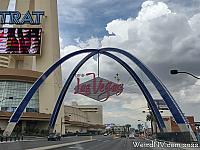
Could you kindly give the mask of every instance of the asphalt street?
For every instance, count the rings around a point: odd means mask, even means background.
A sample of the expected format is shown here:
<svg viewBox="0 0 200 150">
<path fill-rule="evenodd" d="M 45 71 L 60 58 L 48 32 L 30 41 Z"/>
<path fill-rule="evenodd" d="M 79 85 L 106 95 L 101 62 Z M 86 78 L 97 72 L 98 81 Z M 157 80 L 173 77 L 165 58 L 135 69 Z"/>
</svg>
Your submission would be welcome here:
<svg viewBox="0 0 200 150">
<path fill-rule="evenodd" d="M 47 138 L 41 138 L 37 137 L 35 138 L 25 138 L 24 141 L 8 142 L 0 143 L 0 150 L 20 150 L 31 149 L 41 147 L 53 145 L 56 145 L 65 143 L 69 143 L 73 142 L 80 141 L 88 140 L 90 138 L 88 137 L 70 137 L 62 138 L 62 140 L 60 141 L 48 141 Z"/>
<path fill-rule="evenodd" d="M 77 144 L 64 147 L 53 149 L 51 150 L 133 150 L 137 149 L 142 150 L 184 150 L 180 148 L 175 148 L 169 147 L 171 148 L 166 148 L 166 145 L 161 145 L 161 143 L 158 147 L 158 143 L 154 145 L 152 146 L 154 147 L 148 147 L 151 146 L 147 144 L 152 144 L 152 141 L 150 140 L 138 139 L 140 138 L 135 139 L 121 138 L 116 139 L 112 139 L 112 137 L 105 137 L 101 138 L 99 137 L 95 140 L 93 141 L 80 144 Z M 142 147 L 142 146 L 146 146 L 147 147 Z M 139 147 L 139 143 L 141 144 Z M 146 145 L 141 145 L 144 144 Z"/>
<path fill-rule="evenodd" d="M 132 150 L 136 149 L 145 150 L 184 150 L 176 146 L 174 148 L 173 146 L 175 145 L 169 145 L 165 144 L 162 142 L 157 142 L 146 139 L 142 139 L 138 138 L 134 139 L 122 138 L 114 138 L 111 136 L 94 136 L 91 141 L 91 137 L 68 137 L 64 138 L 63 137 L 61 141 L 49 141 L 48 142 L 46 138 L 32 138 L 26 139 L 23 141 L 12 142 L 4 143 L 0 143 L 0 150 L 45 150 L 49 149 L 54 150 Z M 196 148 L 196 149 L 200 149 L 200 148 Z"/>
</svg>

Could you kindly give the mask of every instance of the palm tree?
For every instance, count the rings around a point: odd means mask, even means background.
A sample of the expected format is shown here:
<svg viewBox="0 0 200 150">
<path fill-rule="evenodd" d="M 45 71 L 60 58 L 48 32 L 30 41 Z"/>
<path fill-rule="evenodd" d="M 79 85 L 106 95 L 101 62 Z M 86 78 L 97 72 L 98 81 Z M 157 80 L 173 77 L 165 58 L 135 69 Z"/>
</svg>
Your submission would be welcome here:
<svg viewBox="0 0 200 150">
<path fill-rule="evenodd" d="M 129 134 L 131 125 L 129 124 L 127 124 L 125 125 L 127 133 Z"/>
<path fill-rule="evenodd" d="M 153 127 L 153 121 L 156 122 L 155 118 L 152 112 L 150 111 L 148 115 L 147 113 L 146 120 L 147 121 L 151 121 L 151 131 L 153 135 L 153 130 L 154 132 Z M 156 128 L 156 134 L 157 132 L 157 126 Z"/>
</svg>

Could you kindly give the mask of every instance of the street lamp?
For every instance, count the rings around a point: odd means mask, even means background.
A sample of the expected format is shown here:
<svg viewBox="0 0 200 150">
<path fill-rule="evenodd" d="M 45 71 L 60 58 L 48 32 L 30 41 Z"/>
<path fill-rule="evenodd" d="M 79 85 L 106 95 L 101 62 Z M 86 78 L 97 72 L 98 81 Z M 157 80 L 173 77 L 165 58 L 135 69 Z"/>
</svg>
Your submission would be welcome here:
<svg viewBox="0 0 200 150">
<path fill-rule="evenodd" d="M 183 74 L 187 74 L 197 79 L 200 79 L 200 78 L 188 72 L 175 70 L 170 70 L 170 74 L 172 74 L 173 75 L 182 73 Z"/>
<path fill-rule="evenodd" d="M 61 137 L 62 135 L 63 127 L 63 123 L 65 126 L 65 118 L 64 116 L 64 120 L 63 122 L 63 117 L 61 117 Z"/>
</svg>

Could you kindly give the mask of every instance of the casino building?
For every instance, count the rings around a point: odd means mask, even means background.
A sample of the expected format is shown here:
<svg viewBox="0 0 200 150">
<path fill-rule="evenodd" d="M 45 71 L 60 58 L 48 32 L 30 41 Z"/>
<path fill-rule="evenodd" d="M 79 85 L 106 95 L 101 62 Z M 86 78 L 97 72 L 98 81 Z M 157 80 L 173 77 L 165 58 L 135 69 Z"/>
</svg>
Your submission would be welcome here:
<svg viewBox="0 0 200 150">
<path fill-rule="evenodd" d="M 45 71 L 60 58 L 60 53 L 58 23 L 57 4 L 57 0 L 16 0 L 15 9 L 18 13 L 22 14 L 21 19 L 26 20 L 31 16 L 23 17 L 31 12 L 39 10 L 44 12 L 44 16 L 41 17 L 40 24 L 15 24 L 8 27 L 3 24 L 0 24 L 0 135 L 6 129 L 9 119 L 27 92 L 33 84 L 41 75 Z M 58 68 L 53 74 L 49 76 L 32 98 L 21 117 L 20 120 L 14 130 L 14 132 L 21 133 L 33 133 L 35 134 L 48 132 L 48 126 L 50 117 L 53 111 L 54 107 L 62 86 L 61 68 Z M 74 102 L 71 106 L 62 106 L 58 116 L 54 131 L 64 134 L 64 133 L 89 132 L 98 133 L 104 128 L 103 123 L 103 108 L 99 105 L 79 105 Z M 28 45 L 33 48 L 32 53 L 35 47 L 30 44 L 36 43 L 36 35 L 41 36 L 41 40 L 38 45 L 40 46 L 40 53 L 36 55 L 28 53 L 22 54 L 20 50 Z M 0 19 L 2 19 L 1 11 L 7 11 L 10 0 L 0 0 Z M 19 51 L 13 53 L 12 51 L 16 46 L 16 42 L 12 42 L 18 40 Z M 32 31 L 36 31 L 42 29 L 42 34 L 36 34 Z M 9 29 L 15 33 L 9 34 Z M 2 47 L 6 44 L 4 52 Z M 7 53 L 7 48 L 9 45 L 9 53 Z M 29 37 L 25 32 L 30 32 Z M 19 31 L 22 32 L 19 37 Z M 24 43 L 19 41 L 23 39 Z M 32 40 L 32 34 L 34 35 Z"/>
<path fill-rule="evenodd" d="M 58 23 L 57 0 L 16 0 L 15 6 L 15 10 L 19 11 L 23 16 L 28 11 L 30 12 L 40 10 L 44 11 L 45 14 L 41 17 L 41 23 L 37 25 L 28 24 L 10 25 L 9 28 L 42 28 L 42 36 L 41 50 L 40 55 L 16 55 L 18 54 L 12 55 L 9 54 L 3 55 L 0 54 L 0 131 L 4 130 L 8 123 L 8 121 L 13 112 L 19 104 L 25 94 L 42 73 L 50 67 L 56 61 L 60 58 L 59 34 L 58 27 Z M 61 68 L 58 68 L 45 82 L 36 93 L 31 100 L 22 116 L 20 122 L 19 120 L 18 126 L 22 126 L 22 130 L 27 127 L 31 128 L 36 126 L 42 129 L 47 129 L 50 116 L 52 112 L 59 93 L 62 85 Z M 58 132 L 65 131 L 65 126 L 61 126 L 61 118 L 64 118 L 64 107 L 63 105 L 58 117 L 57 122 L 54 129 Z M 0 11 L 7 11 L 9 4 L 10 0 L 0 0 Z M 5 28 L 6 25 L 0 24 L 0 28 Z"/>
</svg>

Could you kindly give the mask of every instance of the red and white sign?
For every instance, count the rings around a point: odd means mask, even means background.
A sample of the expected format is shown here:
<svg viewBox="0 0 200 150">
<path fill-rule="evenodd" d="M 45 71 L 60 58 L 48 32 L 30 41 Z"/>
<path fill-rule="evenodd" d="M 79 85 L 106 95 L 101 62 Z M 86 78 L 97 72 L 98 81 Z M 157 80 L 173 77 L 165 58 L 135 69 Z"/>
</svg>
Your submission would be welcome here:
<svg viewBox="0 0 200 150">
<path fill-rule="evenodd" d="M 95 74 L 93 73 L 87 73 L 86 76 L 90 76 L 90 75 L 94 78 L 91 80 L 87 81 L 83 83 L 80 83 L 80 77 L 77 77 L 77 84 L 74 90 L 74 94 L 80 94 L 89 97 L 98 101 L 103 101 L 107 100 L 110 96 L 115 95 L 120 95 L 123 91 L 123 84 L 118 84 L 113 82 L 99 77 L 95 77 Z"/>
</svg>

